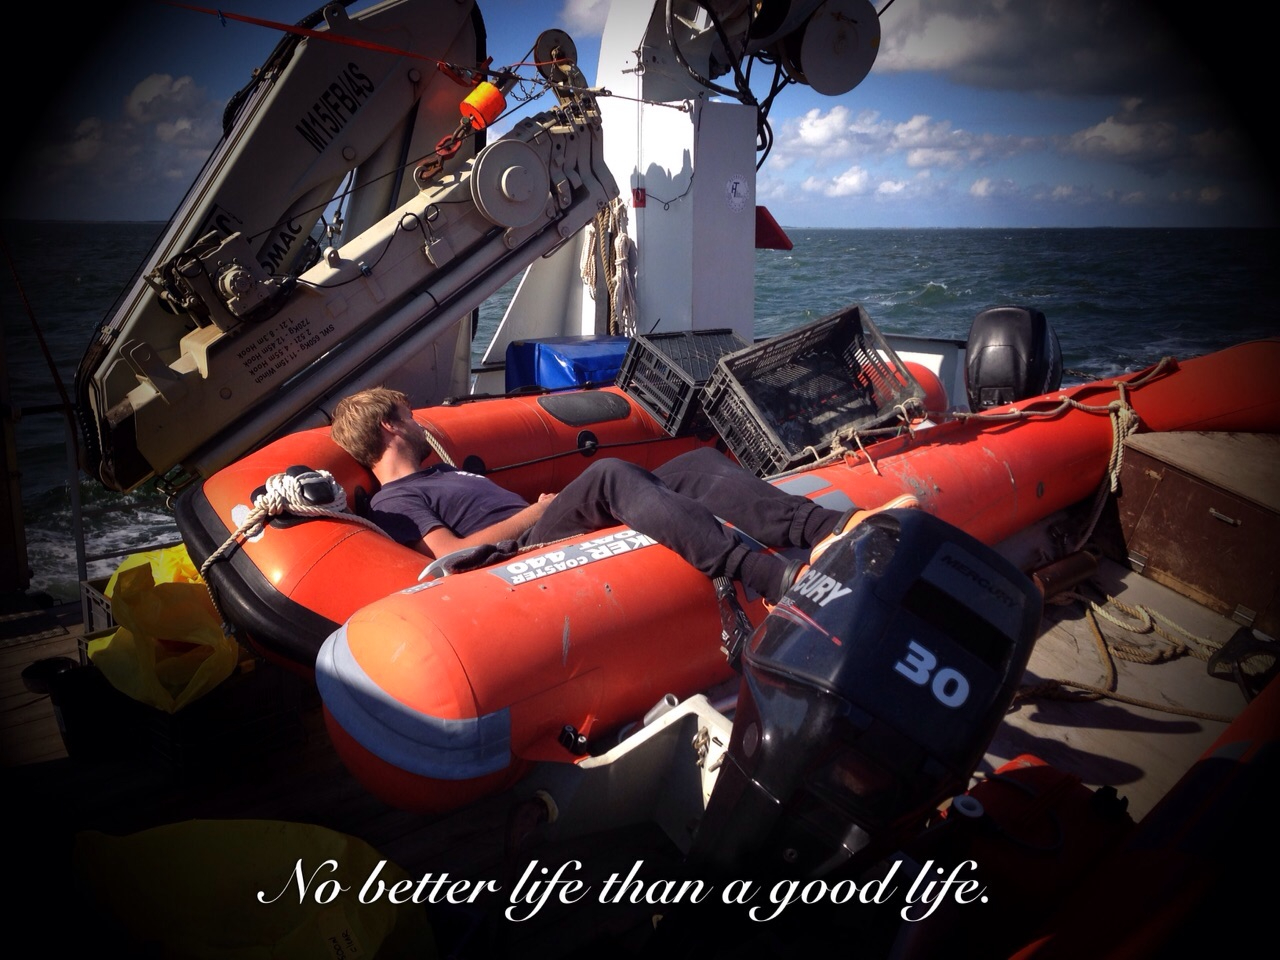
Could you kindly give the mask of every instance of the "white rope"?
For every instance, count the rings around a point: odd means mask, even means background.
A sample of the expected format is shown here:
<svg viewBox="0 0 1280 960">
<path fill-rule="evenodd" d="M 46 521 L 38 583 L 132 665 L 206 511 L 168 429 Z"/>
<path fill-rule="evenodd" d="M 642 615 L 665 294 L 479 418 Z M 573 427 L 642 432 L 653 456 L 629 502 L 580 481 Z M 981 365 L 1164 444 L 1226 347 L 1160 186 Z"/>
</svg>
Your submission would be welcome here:
<svg viewBox="0 0 1280 960">
<path fill-rule="evenodd" d="M 456 467 L 456 464 L 437 438 L 431 432 L 424 427 L 424 435 L 429 445 L 440 459 L 444 463 L 450 466 Z"/>
<path fill-rule="evenodd" d="M 606 273 L 604 284 L 609 296 L 609 332 L 633 336 L 636 330 L 636 295 L 634 282 L 635 246 L 626 230 L 626 205 L 619 197 L 601 210 L 589 225 L 580 263 L 581 277 L 591 299 L 596 299 L 599 264 L 604 261 Z M 608 249 L 609 235 L 614 237 L 612 253 Z"/>
<path fill-rule="evenodd" d="M 1209 654 L 1223 645 L 1211 637 L 1195 634 L 1152 607 L 1143 604 L 1129 605 L 1110 595 L 1106 595 L 1105 603 L 1113 606 L 1128 618 L 1128 623 L 1108 611 L 1103 604 L 1077 593 L 1071 593 L 1068 597 L 1082 602 L 1091 607 L 1096 614 L 1116 626 L 1134 634 L 1156 634 L 1177 647 L 1185 647 L 1192 644 L 1197 645 L 1202 652 L 1192 653 L 1200 659 L 1207 659 Z M 1168 630 L 1175 631 L 1179 636 L 1173 636 Z"/>
<path fill-rule="evenodd" d="M 200 569 L 202 579 L 210 566 L 234 546 L 260 534 L 270 518 L 286 513 L 309 517 L 326 517 L 356 523 L 385 535 L 385 531 L 372 522 L 349 511 L 344 490 L 329 472 L 321 469 L 303 471 L 296 476 L 286 473 L 279 473 L 267 478 L 264 492 L 254 499 L 253 506 L 245 519 L 220 547 L 205 560 Z M 316 484 L 324 484 L 329 488 L 330 500 L 322 504 L 315 502 L 319 498 L 307 495 L 307 488 L 314 490 Z"/>
<path fill-rule="evenodd" d="M 1057 405 L 1048 409 L 1017 408 L 1003 413 L 953 411 L 950 415 L 953 419 L 966 420 L 1008 421 L 1054 418 L 1072 409 L 1090 413 L 1106 413 L 1111 420 L 1112 442 L 1106 473 L 1098 490 L 1084 531 L 1069 553 L 1079 552 L 1093 534 L 1109 495 L 1118 489 L 1122 470 L 1125 442 L 1139 427 L 1140 419 L 1128 400 L 1129 392 L 1161 376 L 1173 363 L 1172 358 L 1165 358 L 1133 381 L 1114 383 L 1119 397 L 1105 406 L 1084 404 L 1072 398 L 1059 395 Z M 880 474 L 871 454 L 862 445 L 862 435 L 870 436 L 884 431 L 854 431 L 852 437 L 875 473 Z M 844 454 L 840 444 L 836 443 L 828 461 Z M 805 468 L 812 469 L 824 461 L 820 461 Z M 908 422 L 908 431 L 914 439 L 914 434 Z"/>
<path fill-rule="evenodd" d="M 635 336 L 637 319 L 637 301 L 634 281 L 635 245 L 627 232 L 627 215 L 625 205 L 619 200 L 615 200 L 614 230 L 616 235 L 614 247 L 614 267 L 611 291 L 610 311 L 612 324 L 616 326 L 617 332 L 629 336 Z"/>
<path fill-rule="evenodd" d="M 580 264 L 580 275 L 590 297 L 594 300 L 596 296 L 597 280 L 597 264 L 596 253 L 598 226 L 602 214 L 598 214 L 588 226 Z"/>
<path fill-rule="evenodd" d="M 1126 439 L 1139 428 L 1139 418 L 1127 401 L 1125 391 L 1121 389 L 1120 398 L 1108 405 L 1112 431 L 1112 446 L 1107 470 L 1103 481 L 1096 494 L 1089 518 L 1077 542 L 1069 552 L 1079 552 L 1092 536 L 1109 496 L 1115 493 L 1119 486 Z"/>
<path fill-rule="evenodd" d="M 613 202 L 599 210 L 588 227 L 580 265 L 581 277 L 588 290 L 589 295 L 594 301 L 597 292 L 599 263 L 606 260 L 609 235 L 617 229 L 617 210 L 621 201 L 616 198 Z M 605 287 L 610 290 L 613 285 L 609 276 L 611 264 L 606 263 Z"/>
</svg>

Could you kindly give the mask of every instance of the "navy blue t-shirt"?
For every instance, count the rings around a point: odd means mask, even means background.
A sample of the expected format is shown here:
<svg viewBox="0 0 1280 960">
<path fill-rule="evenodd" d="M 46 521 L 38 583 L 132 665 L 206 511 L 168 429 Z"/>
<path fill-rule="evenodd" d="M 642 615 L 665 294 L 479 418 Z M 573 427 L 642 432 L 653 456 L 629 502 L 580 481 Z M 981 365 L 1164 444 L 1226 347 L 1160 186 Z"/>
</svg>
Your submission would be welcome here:
<svg viewBox="0 0 1280 960">
<path fill-rule="evenodd" d="M 371 497 L 369 518 L 399 543 L 414 545 L 433 529 L 444 526 L 461 538 L 512 516 L 529 505 L 524 499 L 506 490 L 487 478 L 445 465 L 438 465 L 385 484 Z"/>
</svg>

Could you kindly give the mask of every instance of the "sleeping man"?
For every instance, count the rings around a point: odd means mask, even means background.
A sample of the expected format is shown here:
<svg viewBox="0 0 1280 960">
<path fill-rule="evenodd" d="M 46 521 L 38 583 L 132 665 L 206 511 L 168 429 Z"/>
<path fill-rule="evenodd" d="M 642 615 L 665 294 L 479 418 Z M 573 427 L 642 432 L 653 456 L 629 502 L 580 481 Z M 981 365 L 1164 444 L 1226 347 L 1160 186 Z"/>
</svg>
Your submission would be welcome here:
<svg viewBox="0 0 1280 960">
<path fill-rule="evenodd" d="M 786 493 L 746 471 L 715 449 L 701 448 L 679 456 L 652 472 L 617 458 L 598 459 L 558 494 L 544 493 L 532 504 L 484 477 L 440 463 L 423 466 L 432 451 L 423 426 L 414 420 L 405 394 L 379 386 L 346 397 L 335 406 L 331 437 L 375 476 L 381 486 L 370 500 L 370 518 L 396 540 L 436 559 L 478 545 L 514 541 L 521 549 L 623 524 L 669 548 L 710 578 L 730 578 L 775 605 L 795 580 L 803 563 L 751 548 L 721 524 L 722 519 L 765 546 L 811 548 L 854 527 L 868 512 L 828 510 L 801 496 Z M 885 506 L 914 506 L 914 498 L 902 497 Z"/>
</svg>

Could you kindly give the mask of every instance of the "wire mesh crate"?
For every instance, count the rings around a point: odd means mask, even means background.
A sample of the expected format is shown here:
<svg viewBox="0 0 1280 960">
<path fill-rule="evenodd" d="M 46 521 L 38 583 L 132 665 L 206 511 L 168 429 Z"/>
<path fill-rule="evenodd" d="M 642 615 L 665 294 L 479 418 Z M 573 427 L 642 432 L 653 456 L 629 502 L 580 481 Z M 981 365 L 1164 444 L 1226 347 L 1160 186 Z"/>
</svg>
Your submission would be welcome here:
<svg viewBox="0 0 1280 960">
<path fill-rule="evenodd" d="M 106 588 L 110 578 L 105 578 L 81 581 L 80 585 L 82 621 L 86 632 L 94 632 L 104 630 L 115 626 L 115 621 L 112 614 L 111 601 L 106 595 Z"/>
<path fill-rule="evenodd" d="M 702 410 L 701 391 L 722 356 L 749 346 L 747 342 L 729 329 L 676 332 L 633 337 L 624 357 L 616 384 L 653 416 L 671 437 L 677 437 L 710 429 Z"/>
<path fill-rule="evenodd" d="M 722 357 L 703 390 L 702 407 L 710 423 L 745 468 L 764 478 L 817 460 L 826 455 L 839 435 L 884 424 L 896 415 L 895 408 L 912 397 L 922 397 L 924 392 L 860 306 L 854 306 L 763 342 Z"/>
</svg>

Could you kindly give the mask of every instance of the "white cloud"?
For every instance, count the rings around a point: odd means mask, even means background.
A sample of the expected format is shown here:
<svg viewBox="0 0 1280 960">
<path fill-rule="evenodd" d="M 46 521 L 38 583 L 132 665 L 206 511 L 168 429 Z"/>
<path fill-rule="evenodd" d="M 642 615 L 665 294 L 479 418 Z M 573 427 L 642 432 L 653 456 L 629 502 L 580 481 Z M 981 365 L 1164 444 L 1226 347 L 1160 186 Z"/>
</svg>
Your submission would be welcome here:
<svg viewBox="0 0 1280 960">
<path fill-rule="evenodd" d="M 871 177 L 866 170 L 858 166 L 853 166 L 834 177 L 826 178 L 810 176 L 801 183 L 801 187 L 805 192 L 818 193 L 828 197 L 842 197 L 866 194 L 871 184 Z"/>
<path fill-rule="evenodd" d="M 189 143 L 198 136 L 197 131 L 197 125 L 190 117 L 183 117 L 171 122 L 166 121 L 156 124 L 155 129 L 157 140 L 163 143 Z"/>
<path fill-rule="evenodd" d="M 174 118 L 183 112 L 198 109 L 206 100 L 205 95 L 190 76 L 175 78 L 167 74 L 151 74 L 136 85 L 127 97 L 125 103 L 125 114 L 129 119 L 143 124 L 147 124 Z"/>
<path fill-rule="evenodd" d="M 939 121 L 925 114 L 917 114 L 905 121 L 893 124 L 872 110 L 853 115 L 841 104 L 828 110 L 812 109 L 801 116 L 784 120 L 770 162 L 783 169 L 804 158 L 819 163 L 840 159 L 864 158 L 899 159 L 909 167 L 958 169 L 968 165 L 983 165 L 998 159 L 1044 150 L 1044 138 L 977 134 L 954 128 L 950 121 Z"/>
<path fill-rule="evenodd" d="M 1181 45 L 1163 11 L 1154 3 L 1117 3 L 1112 0 L 898 0 L 882 17 L 882 42 L 875 69 L 884 72 L 934 70 L 961 84 L 986 89 L 1114 96 L 1183 91 L 1192 84 L 1199 65 Z"/>
<path fill-rule="evenodd" d="M 1201 60 L 1203 45 L 1178 45 L 1160 8 L 1098 0 L 896 0 L 883 19 L 882 47 L 874 70 L 882 74 L 908 70 L 942 72 L 953 86 L 969 87 L 968 100 L 981 101 L 974 88 L 1041 94 L 1043 120 L 1032 135 L 1022 135 L 992 107 L 997 120 L 975 119 L 968 102 L 950 117 L 944 107 L 903 117 L 868 110 L 858 114 L 848 101 L 773 120 L 777 135 L 769 165 L 814 195 L 853 196 L 860 187 L 836 172 L 856 163 L 873 183 L 907 183 L 912 172 L 932 171 L 940 178 L 930 196 L 965 190 L 954 176 L 964 171 L 974 198 L 1012 197 L 1061 207 L 1110 202 L 1146 203 L 1177 188 L 1193 192 L 1184 202 L 1219 206 L 1244 193 L 1232 180 L 1252 181 L 1268 198 L 1274 195 L 1238 116 L 1216 115 Z M 1203 182 L 1226 182 L 1232 189 L 1199 198 L 1184 182 L 1189 176 Z M 1060 113 L 1086 119 L 1052 134 L 1052 119 Z M 1136 189 L 1123 166 L 1149 179 L 1148 189 Z M 906 188 L 893 196 L 920 199 L 924 192 Z M 973 127 L 1001 123 L 999 134 Z M 1003 161 L 1030 158 L 1006 170 Z M 1015 187 L 1043 178 L 1037 187 Z M 1015 116 L 1030 117 L 1020 105 Z"/>
<path fill-rule="evenodd" d="M 899 18 L 892 29 L 882 28 L 881 48 L 877 58 L 876 68 L 888 71 L 927 70 L 954 70 L 981 57 L 984 48 L 989 51 L 999 29 L 998 23 L 993 20 L 984 25 L 965 16 L 963 10 L 956 13 L 934 13 L 930 4 L 922 2 L 905 23 Z"/>
<path fill-rule="evenodd" d="M 931 117 L 921 114 L 916 114 L 908 121 L 892 126 L 892 132 L 895 145 L 899 147 L 910 147 L 936 143 L 950 134 L 952 125 L 948 122 L 933 123 Z"/>
<path fill-rule="evenodd" d="M 820 109 L 816 108 L 810 110 L 794 122 L 794 138 L 802 147 L 816 151 L 824 151 L 836 146 L 842 147 L 848 142 L 849 124 L 849 110 L 841 105 L 837 105 L 824 115 Z"/>
<path fill-rule="evenodd" d="M 978 199 L 1001 199 L 1016 196 L 1019 188 L 1009 179 L 997 179 L 984 177 L 974 181 L 969 190 L 970 195 Z"/>
<path fill-rule="evenodd" d="M 796 201 L 827 217 L 856 205 L 840 198 L 874 197 L 916 219 L 931 219 L 950 204 L 1009 197 L 1064 212 L 1083 204 L 1168 206 L 1175 199 L 1188 217 L 1223 208 L 1275 210 L 1273 182 L 1256 160 L 1260 154 L 1245 125 L 1262 113 L 1217 113 L 1204 107 L 1212 98 L 1202 61 L 1226 18 L 1220 18 L 1180 46 L 1164 28 L 1164 7 L 1146 0 L 894 0 L 884 17 L 880 52 L 875 67 L 880 111 L 860 108 L 869 97 L 819 100 L 781 95 L 771 121 L 777 138 L 757 184 L 757 195 L 777 209 Z M 207 94 L 212 75 L 180 76 L 180 71 L 197 71 L 197 61 L 158 60 L 170 71 L 150 74 L 127 93 L 113 91 L 108 104 L 86 97 L 27 138 L 31 162 L 24 162 L 24 194 L 60 197 L 63 205 L 111 197 L 116 208 L 161 217 L 195 174 L 220 134 L 223 103 Z M 608 0 L 560 0 L 537 15 L 577 37 L 598 36 L 607 18 Z M 491 131 L 494 139 L 517 122 L 514 115 Z M 905 71 L 931 71 L 941 76 L 892 77 Z M 1262 84 L 1223 84 L 1223 89 L 1266 89 Z M 1256 30 L 1239 43 L 1264 43 Z M 523 15 L 538 4 L 513 2 Z M 1232 44 L 1232 62 L 1247 61 Z M 1073 118 L 1069 126 L 1054 122 L 1060 114 Z M 1040 96 L 1031 108 L 1020 94 Z M 988 101 L 988 90 L 1005 91 Z"/>
<path fill-rule="evenodd" d="M 934 168 L 939 167 L 958 168 L 964 165 L 965 155 L 961 151 L 953 149 L 927 148 L 910 149 L 906 155 L 906 162 L 909 167 L 918 168 Z"/>
<path fill-rule="evenodd" d="M 210 98 L 205 89 L 186 76 L 152 73 L 133 86 L 120 102 L 120 113 L 85 117 L 61 129 L 51 126 L 43 143 L 35 144 L 21 166 L 28 186 L 41 193 L 60 196 L 66 204 L 79 204 L 89 210 L 87 196 L 104 193 L 103 184 L 107 184 L 110 203 L 134 216 L 161 217 L 169 212 L 200 169 L 220 137 L 223 104 Z"/>
<path fill-rule="evenodd" d="M 837 104 L 827 112 L 815 107 L 800 116 L 784 119 L 781 124 L 781 134 L 776 138 L 774 151 L 769 162 L 787 165 L 802 157 L 833 159 L 853 157 L 883 151 L 884 145 L 892 136 L 892 126 L 881 120 L 875 111 L 863 111 L 854 116 L 847 107 Z"/>
<path fill-rule="evenodd" d="M 863 194 L 867 192 L 871 179 L 867 171 L 855 165 L 837 176 L 825 191 L 827 196 L 837 197 Z"/>
<path fill-rule="evenodd" d="M 91 163 L 102 150 L 105 135 L 104 124 L 100 119 L 94 117 L 83 120 L 77 126 L 66 158 L 74 165 Z"/>
<path fill-rule="evenodd" d="M 756 195 L 759 202 L 773 202 L 784 201 L 792 198 L 793 192 L 788 182 L 780 178 L 767 175 L 763 171 L 757 175 L 756 188 Z"/>
<path fill-rule="evenodd" d="M 1162 121 L 1148 122 L 1128 122 L 1116 116 L 1109 116 L 1106 120 L 1089 128 L 1076 132 L 1066 139 L 1063 148 L 1065 152 L 1096 159 L 1117 159 L 1140 164 L 1168 160 L 1178 149 L 1178 131 L 1174 124 Z"/>
<path fill-rule="evenodd" d="M 560 19 L 569 35 L 597 35 L 601 33 L 606 21 L 611 0 L 565 0 L 560 13 Z"/>
<path fill-rule="evenodd" d="M 882 42 L 874 70 L 880 74 L 932 71 L 969 90 L 1042 95 L 1048 117 L 1068 98 L 1081 105 L 1087 97 L 1118 105 L 1110 115 L 1052 143 L 1065 156 L 1102 164 L 1122 164 L 1152 177 L 1179 176 L 1215 177 L 1249 184 L 1247 191 L 1263 205 L 1275 204 L 1264 146 L 1269 140 L 1264 113 L 1241 109 L 1238 91 L 1267 88 L 1270 57 L 1266 31 L 1239 31 L 1228 18 L 1208 16 L 1196 8 L 1138 0 L 895 0 L 882 16 Z M 986 162 L 985 144 L 977 141 L 970 163 Z M 944 149 L 936 140 L 927 146 Z"/>
</svg>

